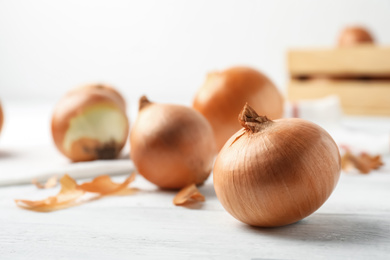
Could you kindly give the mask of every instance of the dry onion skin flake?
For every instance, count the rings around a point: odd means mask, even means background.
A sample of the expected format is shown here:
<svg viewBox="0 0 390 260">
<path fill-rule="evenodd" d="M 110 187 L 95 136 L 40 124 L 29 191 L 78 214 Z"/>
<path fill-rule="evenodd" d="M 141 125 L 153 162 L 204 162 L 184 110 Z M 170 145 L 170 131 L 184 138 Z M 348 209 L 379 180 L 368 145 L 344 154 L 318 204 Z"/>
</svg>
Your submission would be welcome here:
<svg viewBox="0 0 390 260">
<path fill-rule="evenodd" d="M 383 166 L 384 164 L 380 155 L 375 155 L 373 156 L 366 153 L 362 153 L 359 155 L 355 155 L 351 153 L 351 152 L 347 150 L 343 156 L 341 158 L 341 163 L 342 169 L 346 172 L 348 172 L 354 169 L 356 169 L 362 174 L 367 174 L 371 172 L 372 170 L 376 170 Z"/>
<path fill-rule="evenodd" d="M 58 182 L 58 177 L 56 176 L 52 176 L 45 182 L 43 184 L 38 181 L 37 179 L 33 179 L 31 182 L 39 189 L 47 189 L 52 188 L 56 186 L 57 186 Z"/>
<path fill-rule="evenodd" d="M 90 182 L 82 183 L 79 187 L 83 190 L 87 192 L 99 193 L 101 195 L 106 195 L 115 194 L 122 191 L 127 188 L 130 183 L 134 181 L 136 175 L 137 174 L 133 173 L 122 183 L 113 183 L 109 175 L 102 175 L 97 177 Z M 130 190 L 133 191 L 133 189 Z"/>
<path fill-rule="evenodd" d="M 128 187 L 134 181 L 136 174 L 132 173 L 121 183 L 114 183 L 108 175 L 98 176 L 90 182 L 86 182 L 80 185 L 79 186 L 73 178 L 66 174 L 60 179 L 61 189 L 57 195 L 46 198 L 47 199 L 32 201 L 34 200 L 26 200 L 16 199 L 15 201 L 16 205 L 24 209 L 41 212 L 50 212 L 80 205 L 89 201 L 96 200 L 109 195 L 127 195 L 132 194 L 137 191 L 137 189 Z M 86 198 L 82 195 L 89 193 L 94 196 Z"/>
<path fill-rule="evenodd" d="M 77 200 L 86 192 L 80 189 L 79 189 L 77 184 L 75 180 L 66 174 L 60 179 L 61 189 L 57 195 L 49 197 L 45 199 L 36 201 L 16 199 L 15 202 L 19 207 L 35 211 L 48 212 L 66 208 L 77 205 Z"/>
<path fill-rule="evenodd" d="M 249 225 L 265 227 L 281 226 L 296 222 L 308 216 L 318 209 L 329 198 L 337 183 L 340 175 L 341 161 L 338 148 L 331 136 L 323 129 L 315 124 L 305 120 L 296 118 L 271 120 L 264 116 L 259 116 L 250 106 L 246 105 L 239 116 L 240 123 L 244 127 L 230 138 L 220 152 L 216 160 L 213 172 L 215 190 L 218 198 L 225 209 L 237 219 Z"/>
<path fill-rule="evenodd" d="M 277 119 L 283 116 L 284 99 L 278 89 L 266 75 L 254 69 L 247 67 L 233 67 L 223 71 L 216 71 L 208 74 L 204 83 L 195 96 L 193 103 L 193 107 L 207 118 L 211 124 L 214 132 L 217 144 L 217 148 L 219 151 L 230 137 L 242 127 L 237 120 L 237 116 L 247 101 L 258 113 L 267 115 L 271 119 Z"/>
<path fill-rule="evenodd" d="M 179 105 L 151 103 L 146 97 L 141 97 L 139 104 L 139 112 L 130 134 L 131 157 L 139 173 L 148 180 L 161 188 L 170 189 L 180 189 L 188 185 L 193 184 L 200 185 L 207 179 L 210 174 L 216 153 L 215 141 L 212 129 L 208 121 L 198 112 L 191 108 Z"/>
<path fill-rule="evenodd" d="M 205 198 L 200 192 L 197 188 L 195 184 L 190 184 L 179 191 L 173 200 L 173 204 L 177 206 L 185 205 L 189 203 L 196 202 L 204 202 Z"/>
<path fill-rule="evenodd" d="M 116 158 L 123 147 L 128 137 L 129 125 L 128 119 L 126 113 L 124 100 L 117 91 L 111 87 L 98 84 L 94 85 L 83 86 L 75 90 L 71 91 L 60 100 L 55 109 L 52 118 L 52 135 L 57 148 L 66 156 L 73 161 L 87 161 L 99 159 L 112 159 Z"/>
</svg>

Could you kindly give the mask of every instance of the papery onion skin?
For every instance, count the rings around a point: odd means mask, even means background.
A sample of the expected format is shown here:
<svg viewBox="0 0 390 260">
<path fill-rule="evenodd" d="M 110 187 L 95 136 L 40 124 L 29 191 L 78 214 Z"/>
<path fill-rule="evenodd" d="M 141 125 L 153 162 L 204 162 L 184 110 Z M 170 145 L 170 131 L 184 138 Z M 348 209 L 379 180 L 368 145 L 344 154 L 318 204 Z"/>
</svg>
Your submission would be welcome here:
<svg viewBox="0 0 390 260">
<path fill-rule="evenodd" d="M 248 67 L 233 67 L 223 71 L 209 73 L 203 85 L 198 91 L 193 102 L 193 107 L 206 117 L 213 127 L 218 149 L 219 151 L 227 140 L 242 127 L 237 121 L 237 116 L 246 102 L 250 103 L 259 114 L 266 114 L 269 118 L 274 119 L 283 117 L 283 107 L 284 101 L 280 92 L 267 76 L 256 70 Z"/>
<path fill-rule="evenodd" d="M 258 117 L 262 123 L 250 122 L 230 138 L 220 152 L 216 160 L 213 172 L 215 190 L 218 198 L 226 210 L 238 220 L 253 226 L 272 227 L 290 224 L 298 221 L 313 213 L 326 201 L 334 189 L 340 176 L 341 162 L 338 148 L 332 138 L 324 129 L 306 120 L 294 118 L 270 121 L 264 117 Z M 253 131 L 249 127 L 254 127 Z"/>
<path fill-rule="evenodd" d="M 215 142 L 211 126 L 205 118 L 198 112 L 191 108 L 178 105 L 152 103 L 145 98 L 147 97 L 142 97 L 140 101 L 140 111 L 130 133 L 131 157 L 136 167 L 138 172 L 148 180 L 161 188 L 170 189 L 179 189 L 184 187 L 193 183 L 199 185 L 203 183 L 208 177 L 212 169 L 213 162 L 216 155 L 216 149 Z"/>
<path fill-rule="evenodd" d="M 75 93 L 84 92 L 89 92 L 94 91 L 92 92 L 96 93 L 107 96 L 116 101 L 117 104 L 125 111 L 126 111 L 126 102 L 122 95 L 112 86 L 107 84 L 95 83 L 89 83 L 91 84 L 86 84 L 76 88 L 68 92 L 67 95 L 70 95 Z"/>
<path fill-rule="evenodd" d="M 126 106 L 123 99 L 118 92 L 110 87 L 106 87 L 100 83 L 95 85 L 83 86 L 70 91 L 59 101 L 55 108 L 53 113 L 51 127 L 53 139 L 58 149 L 67 157 L 73 161 L 87 161 L 99 159 L 112 159 L 116 158 L 125 144 L 128 136 L 129 128 L 129 124 L 125 109 Z M 95 128 L 87 120 L 83 122 L 82 116 L 88 113 L 95 113 L 95 122 L 97 115 L 101 114 L 116 115 L 120 121 L 119 125 L 104 126 L 108 129 L 111 127 L 112 131 L 104 130 L 107 133 L 100 134 L 107 140 L 104 142 L 95 138 L 96 133 L 103 130 Z M 87 132 L 84 136 L 74 141 L 67 146 L 66 143 L 72 122 L 76 124 L 75 120 L 78 120 L 86 125 L 80 127 L 80 131 Z M 112 137 L 112 132 L 120 132 L 121 138 L 116 136 Z M 104 121 L 100 124 L 104 125 Z"/>
<path fill-rule="evenodd" d="M 373 37 L 369 31 L 366 28 L 358 26 L 352 26 L 344 29 L 341 33 L 338 40 L 338 46 L 343 47 L 350 47 L 359 45 L 364 44 L 373 44 L 375 41 Z"/>
</svg>

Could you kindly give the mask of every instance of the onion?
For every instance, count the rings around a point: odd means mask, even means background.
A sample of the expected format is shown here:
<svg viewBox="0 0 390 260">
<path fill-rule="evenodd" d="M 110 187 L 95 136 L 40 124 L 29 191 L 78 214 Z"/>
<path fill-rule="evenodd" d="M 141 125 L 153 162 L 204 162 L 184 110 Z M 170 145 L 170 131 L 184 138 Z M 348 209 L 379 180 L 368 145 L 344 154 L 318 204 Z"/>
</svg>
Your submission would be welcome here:
<svg viewBox="0 0 390 260">
<path fill-rule="evenodd" d="M 65 156 L 74 161 L 86 161 L 98 159 L 111 159 L 116 158 L 123 147 L 127 139 L 129 129 L 129 125 L 125 109 L 125 102 L 122 96 L 112 87 L 97 84 L 84 86 L 71 91 L 60 100 L 55 109 L 52 118 L 52 136 L 57 147 Z"/>
<path fill-rule="evenodd" d="M 346 28 L 342 31 L 338 40 L 338 45 L 342 47 L 346 47 L 355 46 L 363 43 L 368 44 L 373 44 L 374 40 L 372 36 L 369 31 L 365 28 L 357 26 L 351 26 L 353 27 L 348 27 Z"/>
<path fill-rule="evenodd" d="M 205 82 L 197 93 L 193 102 L 193 107 L 205 116 L 209 121 L 213 128 L 217 144 L 218 151 L 220 150 L 227 140 L 237 131 L 242 127 L 237 121 L 237 116 L 246 102 L 252 105 L 259 113 L 268 115 L 272 120 L 283 117 L 283 99 L 281 94 L 272 82 L 263 74 L 253 69 L 245 67 L 234 67 L 221 72 L 215 72 L 208 74 Z"/>
<path fill-rule="evenodd" d="M 202 184 L 208 177 L 212 169 L 212 165 L 216 154 L 215 142 L 211 126 L 203 116 L 192 108 L 178 105 L 152 103 L 145 97 L 140 98 L 139 114 L 132 128 L 130 136 L 131 152 L 131 157 L 139 173 L 151 182 L 162 188 L 173 189 L 179 189 L 191 184 Z"/>
<path fill-rule="evenodd" d="M 240 115 L 239 119 L 243 128 L 230 138 L 220 152 L 216 160 L 213 172 L 214 178 L 214 184 L 217 196 L 226 210 L 237 219 L 250 225 L 268 227 L 286 225 L 304 218 L 319 208 L 327 199 L 334 189 L 340 176 L 341 162 L 338 147 L 328 133 L 320 127 L 308 121 L 295 118 L 288 119 L 270 120 L 264 116 L 260 116 L 250 107 L 246 105 Z"/>
</svg>

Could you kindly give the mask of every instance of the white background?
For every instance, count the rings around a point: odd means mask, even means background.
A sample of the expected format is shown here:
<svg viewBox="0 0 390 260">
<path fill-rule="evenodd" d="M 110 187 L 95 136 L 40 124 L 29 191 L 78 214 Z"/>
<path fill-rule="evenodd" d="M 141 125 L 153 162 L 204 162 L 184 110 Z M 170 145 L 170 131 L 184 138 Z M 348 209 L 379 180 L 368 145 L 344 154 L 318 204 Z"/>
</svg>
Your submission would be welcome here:
<svg viewBox="0 0 390 260">
<path fill-rule="evenodd" d="M 177 0 L 163 1 L 159 0 L 125 1 L 81 0 L 63 1 L 41 0 L 30 1 L 0 0 L 0 99 L 4 101 L 43 101 L 55 103 L 68 89 L 84 83 L 97 81 L 109 83 L 118 88 L 132 104 L 143 94 L 156 101 L 190 104 L 194 94 L 203 81 L 207 72 L 239 64 L 253 66 L 268 74 L 285 94 L 287 79 L 285 61 L 286 50 L 293 47 L 330 47 L 335 45 L 340 31 L 346 25 L 361 24 L 370 28 L 380 44 L 390 44 L 390 1 L 373 0 L 291 1 L 284 0 L 270 1 L 187 1 Z"/>
</svg>

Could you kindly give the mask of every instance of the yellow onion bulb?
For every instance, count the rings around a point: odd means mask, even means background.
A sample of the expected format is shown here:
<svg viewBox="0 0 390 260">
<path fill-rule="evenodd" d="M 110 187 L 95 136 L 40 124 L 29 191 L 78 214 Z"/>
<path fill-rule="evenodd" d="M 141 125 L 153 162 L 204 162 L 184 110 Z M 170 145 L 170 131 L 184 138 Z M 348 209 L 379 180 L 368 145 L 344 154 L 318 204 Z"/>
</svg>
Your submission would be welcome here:
<svg viewBox="0 0 390 260">
<path fill-rule="evenodd" d="M 250 107 L 246 105 L 241 113 L 239 118 L 243 128 L 230 138 L 220 152 L 216 160 L 213 172 L 214 185 L 217 196 L 224 208 L 235 218 L 249 225 L 265 227 L 281 226 L 296 222 L 308 216 L 318 209 L 329 198 L 337 183 L 340 175 L 341 161 L 338 148 L 331 136 L 323 129 L 317 125 L 308 121 L 296 118 L 271 120 L 264 116 L 260 116 Z"/>
<path fill-rule="evenodd" d="M 365 28 L 364 27 L 356 26 L 352 26 L 344 29 L 341 33 L 338 40 L 338 45 L 341 47 L 349 47 L 364 44 L 372 44 L 374 43 L 374 39 L 370 32 Z"/>
<path fill-rule="evenodd" d="M 217 144 L 217 149 L 220 150 L 227 140 L 242 127 L 237 120 L 237 116 L 246 102 L 250 103 L 259 114 L 266 114 L 269 118 L 274 119 L 283 117 L 283 97 L 277 88 L 267 76 L 256 70 L 246 67 L 233 67 L 223 71 L 209 73 L 203 85 L 198 91 L 193 102 L 193 107 L 206 117 L 211 124 L 214 132 Z"/>
<path fill-rule="evenodd" d="M 212 128 L 206 119 L 198 112 L 191 108 L 178 105 L 152 103 L 145 97 L 141 97 L 140 102 L 139 113 L 130 133 L 131 157 L 139 173 L 148 180 L 161 188 L 170 189 L 179 189 L 191 184 L 200 185 L 207 179 L 212 169 L 213 162 L 216 155 L 216 148 Z"/>
<path fill-rule="evenodd" d="M 58 149 L 67 157 L 73 161 L 87 161 L 101 159 L 113 159 L 117 157 L 127 140 L 129 129 L 129 124 L 125 108 L 125 103 L 123 97 L 115 90 L 112 87 L 96 84 L 81 87 L 73 90 L 68 93 L 59 101 L 54 110 L 52 117 L 52 122 L 51 127 L 53 139 Z"/>
</svg>

